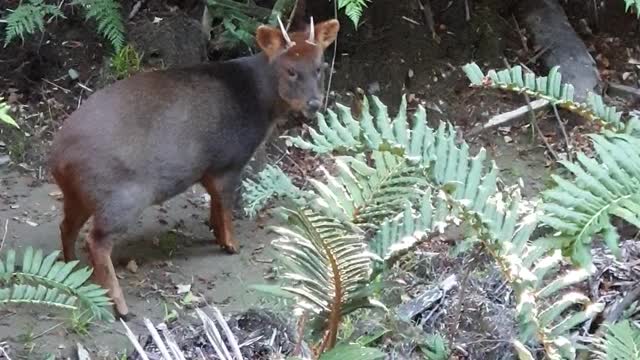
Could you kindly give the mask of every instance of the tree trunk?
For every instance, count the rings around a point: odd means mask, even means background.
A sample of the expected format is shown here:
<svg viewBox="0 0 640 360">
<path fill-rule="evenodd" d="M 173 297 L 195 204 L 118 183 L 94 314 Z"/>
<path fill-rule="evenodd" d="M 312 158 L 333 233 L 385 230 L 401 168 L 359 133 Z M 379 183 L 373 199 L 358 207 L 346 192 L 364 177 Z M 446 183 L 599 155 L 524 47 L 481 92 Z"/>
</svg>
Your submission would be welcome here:
<svg viewBox="0 0 640 360">
<path fill-rule="evenodd" d="M 519 12 L 521 20 L 524 25 L 533 36 L 534 43 L 545 50 L 541 58 L 544 64 L 549 68 L 558 65 L 564 81 L 574 85 L 576 100 L 584 102 L 589 91 L 593 91 L 600 86 L 601 80 L 594 60 L 584 44 L 570 24 L 564 10 L 556 0 L 538 0 L 536 1 L 523 1 Z"/>
</svg>

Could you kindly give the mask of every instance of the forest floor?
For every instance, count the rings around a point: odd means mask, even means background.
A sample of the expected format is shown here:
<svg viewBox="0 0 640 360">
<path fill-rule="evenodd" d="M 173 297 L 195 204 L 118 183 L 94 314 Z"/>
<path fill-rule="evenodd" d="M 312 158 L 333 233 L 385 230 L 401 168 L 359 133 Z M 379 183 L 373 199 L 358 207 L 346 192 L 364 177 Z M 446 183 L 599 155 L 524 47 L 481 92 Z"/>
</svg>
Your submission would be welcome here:
<svg viewBox="0 0 640 360">
<path fill-rule="evenodd" d="M 365 23 L 356 31 L 342 18 L 343 31 L 339 38 L 332 97 L 350 105 L 350 94 L 359 88 L 381 97 L 393 113 L 404 90 L 412 108 L 421 103 L 427 108 L 430 126 L 449 120 L 464 133 L 495 115 L 523 105 L 523 99 L 512 94 L 471 90 L 460 66 L 476 60 L 482 67 L 504 67 L 504 58 L 512 65 L 523 63 L 537 71 L 540 67 L 532 59 L 538 49 L 524 47 L 512 17 L 491 13 L 485 8 L 472 8 L 471 27 L 464 19 L 464 9 L 457 5 L 447 7 L 446 1 L 433 1 L 440 43 L 435 42 L 424 24 L 421 11 L 408 2 L 388 7 L 388 0 L 379 0 L 367 11 Z M 20 253 L 29 245 L 51 252 L 60 248 L 58 225 L 62 216 L 60 196 L 44 165 L 52 136 L 71 112 L 92 92 L 105 85 L 107 50 L 79 15 L 69 14 L 68 19 L 48 24 L 46 33 L 13 44 L 0 50 L 0 93 L 16 112 L 21 131 L 0 127 L 0 221 L 8 224 L 4 248 L 14 248 Z M 114 246 L 114 261 L 127 301 L 135 316 L 128 324 L 135 333 L 144 333 L 143 317 L 159 322 L 178 314 L 178 321 L 188 323 L 195 318 L 189 309 L 205 303 L 215 304 L 226 313 L 267 306 L 277 311 L 277 305 L 263 299 L 248 287 L 272 279 L 269 243 L 272 237 L 265 229 L 272 219 L 251 220 L 237 213 L 235 225 L 242 252 L 230 257 L 214 246 L 207 222 L 209 208 L 203 188 L 196 186 L 165 204 L 148 209 L 134 230 Z M 0 309 L 0 338 L 17 358 L 37 359 L 47 352 L 66 359 L 80 342 L 98 359 L 113 359 L 131 349 L 121 324 L 91 324 L 89 335 L 77 334 L 78 327 L 62 315 L 37 308 L 21 307 Z M 446 311 L 438 330 L 447 329 L 450 322 L 461 318 L 456 344 L 459 358 L 494 359 L 511 352 L 508 340 L 513 330 L 512 315 L 506 310 L 508 293 L 494 268 L 473 272 L 463 305 L 464 318 Z M 522 178 L 526 198 L 535 198 L 544 189 L 555 166 L 549 151 L 532 131 L 530 122 L 525 118 L 502 127 L 464 138 L 476 151 L 483 146 L 500 169 L 505 184 L 512 184 Z M 636 33 L 619 34 L 609 29 L 584 37 L 604 78 L 637 87 L 640 55 L 640 36 Z M 403 300 L 421 292 L 427 284 L 438 283 L 452 274 L 459 276 L 466 268 L 465 262 L 447 253 L 445 243 L 427 244 L 397 286 Z M 267 161 L 278 161 L 297 177 L 313 175 L 316 160 L 301 152 L 281 156 L 279 144 L 267 145 Z M 135 17 L 136 26 L 181 13 L 161 0 L 149 1 Z M 538 116 L 543 135 L 561 157 L 568 152 L 552 112 Z M 590 125 L 563 113 L 571 143 L 578 148 L 587 143 L 583 136 Z M 577 26 L 585 14 L 568 5 L 571 21 Z M 638 105 L 637 99 L 627 102 L 617 99 L 615 103 L 627 109 Z M 176 43 L 190 36 L 174 29 Z M 68 76 L 71 68 L 80 76 L 76 81 Z M 128 15 L 131 3 L 125 0 L 123 7 Z M 81 258 L 86 264 L 86 252 L 80 251 Z M 17 1 L 7 1 L 10 9 Z"/>
</svg>

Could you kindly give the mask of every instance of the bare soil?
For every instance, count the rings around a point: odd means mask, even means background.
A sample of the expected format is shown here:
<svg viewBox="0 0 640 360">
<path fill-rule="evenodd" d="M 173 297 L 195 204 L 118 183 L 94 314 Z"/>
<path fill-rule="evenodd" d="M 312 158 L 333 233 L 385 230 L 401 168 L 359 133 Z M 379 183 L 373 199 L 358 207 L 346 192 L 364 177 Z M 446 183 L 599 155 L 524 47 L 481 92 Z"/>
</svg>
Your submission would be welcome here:
<svg viewBox="0 0 640 360">
<path fill-rule="evenodd" d="M 332 99 L 348 104 L 359 87 L 382 98 L 393 112 L 404 92 L 409 96 L 410 106 L 425 105 L 431 126 L 449 120 L 464 133 L 495 115 L 525 104 L 517 95 L 472 90 L 459 67 L 472 60 L 486 68 L 521 63 L 540 71 L 535 62 L 528 63 L 538 49 L 523 41 L 515 30 L 517 21 L 509 15 L 505 5 L 498 8 L 505 13 L 490 10 L 496 2 L 476 1 L 467 23 L 463 2 L 432 1 L 439 43 L 433 40 L 416 1 L 376 0 L 366 14 L 364 24 L 356 31 L 343 17 L 332 86 Z M 12 162 L 0 165 L 0 221 L 9 223 L 4 247 L 23 251 L 27 245 L 52 251 L 60 248 L 58 226 L 61 219 L 61 202 L 44 166 L 51 139 L 64 120 L 92 91 L 109 83 L 107 59 L 109 51 L 82 16 L 65 8 L 68 19 L 48 24 L 46 33 L 10 45 L 0 51 L 0 93 L 16 112 L 22 131 L 0 126 L 0 156 L 9 155 Z M 128 304 L 137 316 L 128 324 L 136 333 L 143 334 L 143 316 L 160 323 L 174 309 L 180 314 L 177 323 L 186 326 L 194 320 L 191 308 L 206 302 L 218 305 L 226 313 L 265 305 L 266 301 L 247 287 L 271 277 L 269 243 L 272 238 L 264 228 L 272 220 L 249 220 L 238 214 L 235 225 L 241 246 L 241 254 L 229 257 L 212 244 L 212 236 L 207 225 L 208 208 L 203 189 L 198 186 L 163 205 L 148 209 L 135 229 L 115 245 L 113 256 Z M 49 352 L 63 359 L 75 351 L 76 341 L 84 344 L 96 359 L 113 359 L 131 349 L 120 324 L 91 324 L 89 336 L 78 335 L 62 314 L 24 307 L 4 308 L 0 320 L 0 341 L 6 341 L 14 358 L 36 359 Z M 431 324 L 424 329 L 445 331 L 460 320 L 458 341 L 465 350 L 456 352 L 463 359 L 500 359 L 510 348 L 505 341 L 513 330 L 506 291 L 491 268 L 474 272 L 464 304 L 463 319 L 444 312 L 442 325 Z M 525 118 L 502 128 L 464 139 L 476 150 L 484 146 L 500 168 L 507 185 L 523 178 L 526 197 L 538 197 L 554 167 L 549 153 Z M 632 27 L 617 33 L 617 27 L 603 26 L 601 33 L 583 35 L 606 78 L 637 87 L 638 69 L 629 59 L 640 59 L 640 38 Z M 448 244 L 428 244 L 415 261 L 421 272 L 412 267 L 407 281 L 398 286 L 401 300 L 419 293 L 426 282 L 440 281 L 450 274 L 461 274 L 465 269 L 460 260 L 447 256 Z M 180 10 L 174 1 L 149 0 L 130 25 L 133 34 L 137 26 L 148 26 L 156 17 L 171 18 L 183 12 L 198 20 L 198 11 L 189 5 Z M 296 152 L 283 157 L 279 146 L 269 146 L 267 154 L 259 154 L 262 161 L 278 161 L 300 177 L 312 175 L 318 160 Z M 538 118 L 543 134 L 558 154 L 566 153 L 566 146 L 553 113 Z M 179 50 L 178 44 L 189 40 L 188 26 L 179 26 L 174 36 L 158 35 L 140 46 Z M 577 148 L 586 143 L 581 135 L 589 125 L 566 115 L 570 142 Z M 583 6 L 572 4 L 566 8 L 577 28 L 581 19 L 590 16 Z M 189 284 L 195 300 L 177 292 Z M 7 0 L 0 9 L 14 8 L 18 0 Z M 231 56 L 235 53 L 210 55 L 213 61 Z M 122 2 L 125 16 L 131 9 L 132 1 Z M 634 106 L 634 101 L 617 100 L 624 107 Z M 72 68 L 80 77 L 73 81 L 68 74 Z M 158 37 L 174 43 L 158 45 Z M 316 17 L 330 16 L 331 8 Z M 473 319 L 486 319 L 480 325 Z"/>
</svg>

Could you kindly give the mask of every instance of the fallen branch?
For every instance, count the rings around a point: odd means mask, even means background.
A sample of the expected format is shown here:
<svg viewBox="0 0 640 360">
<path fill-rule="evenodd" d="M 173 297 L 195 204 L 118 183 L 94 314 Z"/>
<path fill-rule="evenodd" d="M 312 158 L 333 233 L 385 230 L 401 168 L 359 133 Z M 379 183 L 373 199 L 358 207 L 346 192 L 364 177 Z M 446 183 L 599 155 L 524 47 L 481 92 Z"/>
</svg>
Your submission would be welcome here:
<svg viewBox="0 0 640 360">
<path fill-rule="evenodd" d="M 480 133 L 489 129 L 497 127 L 516 120 L 526 115 L 530 111 L 534 111 L 545 107 L 549 105 L 549 101 L 542 99 L 538 99 L 528 104 L 511 111 L 497 115 L 489 119 L 485 124 L 478 128 L 472 130 L 467 134 L 472 136 Z"/>
</svg>

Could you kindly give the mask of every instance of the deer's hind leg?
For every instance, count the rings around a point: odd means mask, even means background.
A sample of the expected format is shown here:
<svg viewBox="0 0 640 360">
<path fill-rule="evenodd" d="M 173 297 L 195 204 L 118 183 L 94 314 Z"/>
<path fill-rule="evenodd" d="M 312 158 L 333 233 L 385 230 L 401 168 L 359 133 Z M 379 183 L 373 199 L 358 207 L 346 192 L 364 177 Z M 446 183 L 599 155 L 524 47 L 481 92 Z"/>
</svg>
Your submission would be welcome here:
<svg viewBox="0 0 640 360">
<path fill-rule="evenodd" d="M 220 176 L 216 176 L 208 174 L 203 177 L 201 181 L 202 184 L 209 194 L 211 198 L 210 223 L 213 229 L 215 237 L 215 242 L 223 248 L 227 252 L 232 254 L 238 252 L 239 248 L 234 234 L 233 219 L 232 215 L 235 196 L 235 188 L 239 172 L 234 171 Z"/>
</svg>

